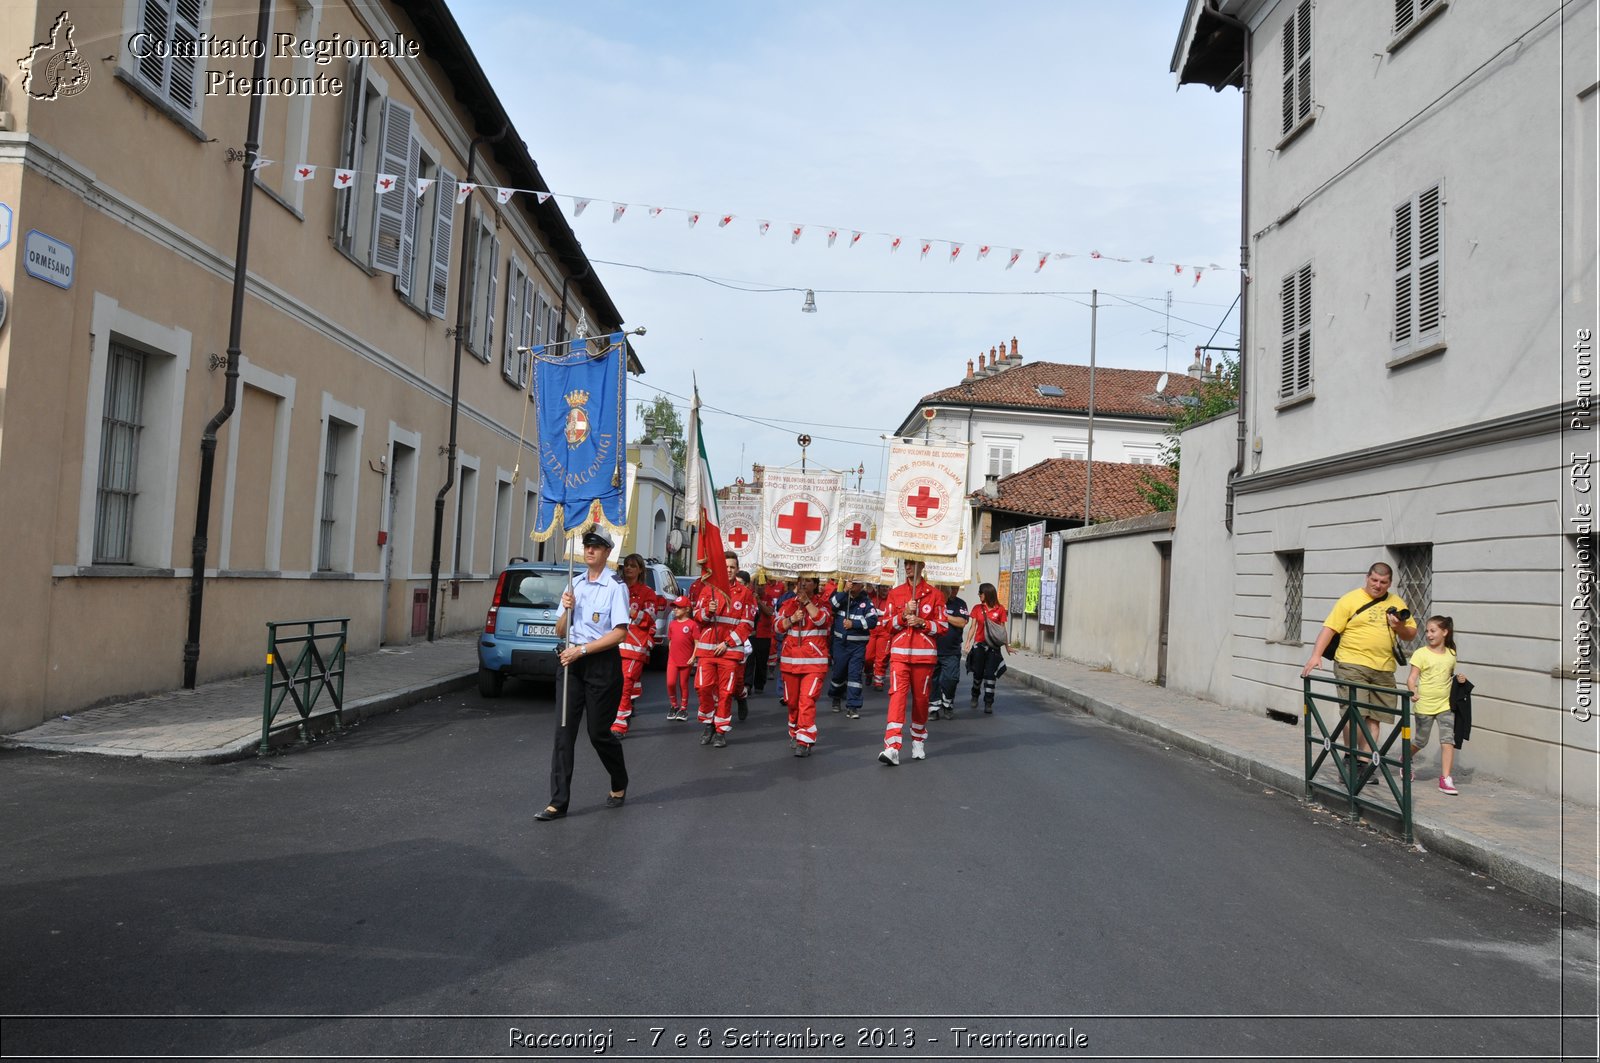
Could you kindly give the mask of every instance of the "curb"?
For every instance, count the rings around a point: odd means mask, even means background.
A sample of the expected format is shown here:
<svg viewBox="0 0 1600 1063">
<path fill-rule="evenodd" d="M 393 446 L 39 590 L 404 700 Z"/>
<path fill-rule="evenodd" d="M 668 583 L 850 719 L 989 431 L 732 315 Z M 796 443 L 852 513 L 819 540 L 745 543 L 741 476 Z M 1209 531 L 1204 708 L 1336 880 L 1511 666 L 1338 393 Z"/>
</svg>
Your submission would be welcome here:
<svg viewBox="0 0 1600 1063">
<path fill-rule="evenodd" d="M 1413 816 L 1413 836 L 1426 850 L 1480 872 L 1552 906 L 1577 915 L 1592 923 L 1600 921 L 1600 895 L 1592 884 L 1583 883 L 1564 870 L 1536 858 L 1512 856 L 1497 851 L 1469 836 Z M 1286 770 L 1215 742 L 1137 714 L 1053 680 L 1035 674 L 1013 663 L 1007 673 L 1022 683 L 1073 708 L 1118 727 L 1156 739 L 1220 765 L 1248 779 L 1261 782 L 1304 802 L 1305 783 L 1299 772 Z"/>
</svg>

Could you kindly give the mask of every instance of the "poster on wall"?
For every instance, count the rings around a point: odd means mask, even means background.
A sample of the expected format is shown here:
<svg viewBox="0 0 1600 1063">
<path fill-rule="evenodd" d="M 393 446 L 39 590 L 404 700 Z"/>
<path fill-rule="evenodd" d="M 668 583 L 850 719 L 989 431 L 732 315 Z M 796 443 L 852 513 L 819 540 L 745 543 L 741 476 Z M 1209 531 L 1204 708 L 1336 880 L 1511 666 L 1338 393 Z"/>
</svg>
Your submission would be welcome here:
<svg viewBox="0 0 1600 1063">
<path fill-rule="evenodd" d="M 1000 532 L 1000 544 L 997 581 L 997 600 L 1001 603 L 1006 604 L 1009 610 L 1011 573 L 1014 533 L 1008 530 Z"/>
<path fill-rule="evenodd" d="M 1039 610 L 1045 524 L 1040 522 L 1027 527 L 1026 609 L 1028 614 L 1037 616 Z"/>
<path fill-rule="evenodd" d="M 1013 549 L 1010 564 L 1009 596 L 1004 599 L 1007 609 L 1013 616 L 1020 617 L 1025 613 L 1027 602 L 1027 544 L 1028 528 L 1022 527 L 1013 530 Z"/>
<path fill-rule="evenodd" d="M 1056 624 L 1061 542 L 1059 533 L 1049 533 L 1044 536 L 1042 576 L 1041 577 L 1039 607 L 1039 621 L 1043 627 L 1053 628 Z"/>
</svg>

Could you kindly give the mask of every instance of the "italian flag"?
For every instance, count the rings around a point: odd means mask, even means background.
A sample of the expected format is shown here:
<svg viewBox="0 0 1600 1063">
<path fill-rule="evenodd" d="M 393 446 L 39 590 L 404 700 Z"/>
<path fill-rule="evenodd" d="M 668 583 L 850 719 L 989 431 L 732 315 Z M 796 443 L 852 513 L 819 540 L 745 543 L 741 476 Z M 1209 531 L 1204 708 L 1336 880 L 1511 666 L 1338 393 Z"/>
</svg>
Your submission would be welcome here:
<svg viewBox="0 0 1600 1063">
<path fill-rule="evenodd" d="M 720 516 L 700 421 L 700 401 L 697 384 L 694 388 L 688 431 L 688 441 L 691 448 L 685 496 L 685 510 L 697 524 L 696 559 L 706 580 L 726 596 L 731 596 L 724 556 L 725 550 L 719 527 Z"/>
</svg>

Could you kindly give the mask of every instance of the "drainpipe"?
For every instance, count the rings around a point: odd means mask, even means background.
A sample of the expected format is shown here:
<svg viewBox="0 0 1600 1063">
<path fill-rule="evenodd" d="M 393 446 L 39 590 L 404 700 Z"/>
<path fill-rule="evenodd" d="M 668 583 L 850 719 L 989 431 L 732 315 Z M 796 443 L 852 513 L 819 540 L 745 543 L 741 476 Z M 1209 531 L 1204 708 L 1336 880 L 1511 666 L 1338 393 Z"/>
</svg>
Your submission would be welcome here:
<svg viewBox="0 0 1600 1063">
<path fill-rule="evenodd" d="M 440 561 L 442 547 L 442 525 L 446 498 L 455 485 L 461 363 L 468 317 L 467 295 L 468 257 L 473 224 L 470 205 L 464 214 L 460 258 L 462 269 L 458 282 L 458 293 L 454 334 L 454 360 L 450 407 L 447 476 L 435 499 L 429 586 L 427 638 L 429 642 L 435 641 L 438 610 L 437 605 Z M 475 136 L 469 146 L 465 184 L 475 184 L 474 173 L 476 150 L 481 143 L 499 141 L 510 130 L 507 124 L 496 134 Z"/>
<path fill-rule="evenodd" d="M 259 144 L 263 96 L 252 94 L 248 113 L 242 187 L 237 236 L 223 407 L 207 423 L 201 439 L 201 462 L 192 550 L 188 624 L 183 656 L 183 688 L 193 690 L 196 685 L 202 625 L 205 565 L 208 546 L 208 528 L 218 429 L 230 419 L 236 404 L 241 348 L 242 316 L 247 279 L 247 264 L 256 161 Z M 271 0 L 260 0 L 253 84 L 260 84 L 266 77 Z"/>
<path fill-rule="evenodd" d="M 1237 27 L 1243 36 L 1241 180 L 1239 342 L 1236 462 L 1228 477 L 1225 501 L 1225 526 L 1231 535 L 1234 524 L 1236 481 L 1244 472 L 1246 459 L 1249 349 L 1248 338 L 1248 296 L 1250 256 L 1248 210 L 1249 205 L 1250 109 L 1252 76 L 1251 63 L 1251 32 L 1248 26 L 1236 17 L 1213 11 L 1214 16 Z"/>
</svg>

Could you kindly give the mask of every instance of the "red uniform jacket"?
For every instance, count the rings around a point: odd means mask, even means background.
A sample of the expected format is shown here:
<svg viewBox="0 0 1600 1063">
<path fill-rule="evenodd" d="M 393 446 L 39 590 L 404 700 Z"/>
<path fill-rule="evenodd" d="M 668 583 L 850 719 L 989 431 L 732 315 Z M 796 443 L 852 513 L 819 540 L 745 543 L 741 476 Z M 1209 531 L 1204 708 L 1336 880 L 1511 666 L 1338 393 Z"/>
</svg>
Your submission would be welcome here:
<svg viewBox="0 0 1600 1063">
<path fill-rule="evenodd" d="M 889 594 L 884 607 L 889 634 L 891 662 L 909 663 L 914 666 L 934 666 L 937 662 L 937 638 L 948 628 L 943 595 L 933 585 L 924 581 L 914 585 L 908 583 L 896 586 Z M 908 605 L 913 606 L 914 615 L 924 621 L 925 627 L 909 627 L 905 617 Z M 886 625 L 880 621 L 880 628 Z"/>
<path fill-rule="evenodd" d="M 696 644 L 701 657 L 710 657 L 718 645 L 727 645 L 728 649 L 721 659 L 738 663 L 744 659 L 744 645 L 751 635 L 757 611 L 753 594 L 744 584 L 734 581 L 732 587 L 732 601 L 725 601 L 715 587 L 707 583 L 696 600 L 692 615 L 701 624 Z"/>
<path fill-rule="evenodd" d="M 790 598 L 779 610 L 777 627 L 784 635 L 781 663 L 784 671 L 793 674 L 820 673 L 826 671 L 829 665 L 830 637 L 833 614 L 825 599 L 819 597 L 812 600 L 811 604 L 816 613 L 815 619 L 808 616 L 799 598 Z"/>
<path fill-rule="evenodd" d="M 630 623 L 619 649 L 624 659 L 648 660 L 654 640 L 657 611 L 657 595 L 644 584 L 642 580 L 628 586 L 629 597 Z"/>
</svg>

